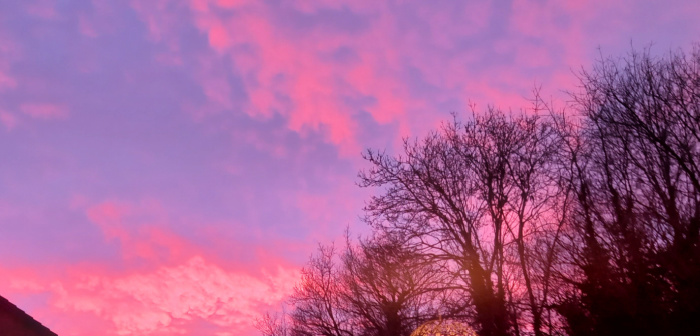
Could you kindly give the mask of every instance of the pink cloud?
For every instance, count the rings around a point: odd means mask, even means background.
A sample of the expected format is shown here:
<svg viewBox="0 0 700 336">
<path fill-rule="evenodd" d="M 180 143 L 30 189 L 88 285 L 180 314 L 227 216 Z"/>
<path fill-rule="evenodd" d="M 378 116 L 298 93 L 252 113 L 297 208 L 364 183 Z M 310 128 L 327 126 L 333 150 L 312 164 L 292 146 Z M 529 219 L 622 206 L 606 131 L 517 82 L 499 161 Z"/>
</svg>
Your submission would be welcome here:
<svg viewBox="0 0 700 336">
<path fill-rule="evenodd" d="M 2 31 L 2 26 L 0 26 L 0 92 L 10 89 L 16 88 L 17 84 L 16 78 L 10 74 L 11 66 L 16 60 L 20 59 L 21 55 L 20 47 L 11 36 Z"/>
<path fill-rule="evenodd" d="M 84 14 L 80 14 L 78 20 L 78 26 L 79 30 L 82 35 L 87 37 L 94 38 L 98 37 L 98 34 L 91 20 L 88 16 Z"/>
<path fill-rule="evenodd" d="M 234 271 L 229 271 L 196 256 L 181 264 L 169 267 L 161 267 L 152 271 L 113 277 L 90 274 L 83 274 L 71 282 L 58 281 L 50 284 L 50 291 L 54 293 L 53 305 L 58 311 L 87 313 L 111 322 L 112 326 L 105 334 L 126 335 L 163 335 L 187 332 L 189 324 L 198 319 L 204 319 L 218 326 L 223 331 L 235 331 L 250 328 L 255 317 L 259 316 L 259 311 L 278 303 L 290 293 L 299 276 L 298 270 L 279 268 L 272 273 L 265 273 L 261 278 Z"/>
<path fill-rule="evenodd" d="M 238 7 L 252 3 L 255 0 L 217 0 L 217 4 L 222 7 L 225 8 L 231 8 Z"/>
<path fill-rule="evenodd" d="M 4 88 L 12 88 L 16 87 L 16 80 L 12 77 L 6 73 L 3 73 L 1 67 L 0 69 L 0 91 Z"/>
<path fill-rule="evenodd" d="M 551 51 L 543 45 L 537 46 L 528 44 L 526 45 L 522 45 L 517 48 L 515 52 L 516 54 L 516 61 L 519 65 L 527 68 L 546 67 L 552 63 Z"/>
<path fill-rule="evenodd" d="M 63 106 L 55 104 L 45 103 L 25 103 L 20 106 L 20 110 L 25 114 L 35 119 L 47 120 L 56 119 L 62 119 L 68 117 L 68 113 L 67 109 Z"/>
<path fill-rule="evenodd" d="M 58 15 L 55 8 L 55 1 L 51 0 L 35 0 L 28 3 L 27 7 L 27 12 L 32 15 L 44 19 L 55 19 Z"/>
<path fill-rule="evenodd" d="M 148 201 L 137 204 L 113 201 L 106 201 L 87 208 L 86 212 L 87 218 L 101 229 L 107 241 L 119 240 L 123 257 L 128 260 L 135 258 L 155 262 L 180 260 L 189 253 L 193 253 L 196 248 L 186 242 L 185 238 L 180 237 L 165 229 L 168 225 L 168 221 L 159 204 L 153 201 Z"/>
<path fill-rule="evenodd" d="M 299 39 L 289 39 L 288 33 L 272 21 L 268 9 L 263 4 L 244 1 L 191 1 L 192 11 L 197 27 L 205 33 L 212 50 L 230 57 L 236 68 L 231 70 L 241 75 L 250 102 L 245 112 L 254 117 L 267 117 L 276 112 L 287 117 L 289 129 L 303 134 L 309 131 L 323 132 L 329 142 L 338 145 L 343 153 L 354 155 L 360 150 L 357 137 L 357 125 L 352 116 L 360 111 L 352 108 L 342 101 L 346 96 L 361 95 L 374 97 L 378 104 L 366 107 L 381 124 L 400 120 L 405 105 L 413 102 L 400 81 L 391 77 L 392 73 L 384 71 L 391 62 L 397 60 L 396 53 L 387 53 L 388 59 L 364 53 L 365 62 L 380 61 L 364 69 L 357 66 L 339 66 L 322 59 L 322 54 L 328 54 L 341 47 L 377 44 L 373 32 L 372 36 L 330 35 L 321 30 L 316 30 Z M 226 110 L 231 106 L 226 97 L 227 85 L 219 79 L 222 69 L 201 77 L 202 88 L 212 104 Z M 227 10 L 239 10 L 234 18 L 230 18 L 210 8 L 223 8 Z M 343 79 L 352 86 L 348 89 L 339 84 Z M 362 77 L 355 76 L 355 73 L 364 71 L 368 74 Z M 152 13 L 147 17 L 156 17 Z M 385 37 L 379 32 L 379 38 Z"/>
<path fill-rule="evenodd" d="M 174 3 L 168 0 L 154 0 L 146 1 L 132 0 L 131 4 L 137 12 L 141 15 L 147 26 L 150 37 L 156 41 L 159 41 L 165 37 L 168 33 L 172 31 L 176 24 L 176 20 L 174 14 L 166 10 Z M 158 17 L 154 16 L 158 13 Z"/>
<path fill-rule="evenodd" d="M 285 238 L 280 238 L 274 231 L 264 232 L 250 225 L 234 221 L 214 222 L 203 221 L 195 218 L 181 218 L 173 219 L 159 202 L 152 200 L 133 202 L 114 200 L 105 201 L 96 204 L 81 196 L 72 196 L 68 204 L 76 211 L 84 211 L 89 221 L 96 225 L 102 232 L 106 243 L 119 243 L 112 245 L 120 251 L 120 256 L 126 264 L 150 267 L 167 264 L 172 265 L 185 262 L 194 255 L 199 255 L 220 265 L 251 273 L 259 273 L 261 268 L 274 268 L 278 267 L 293 268 L 297 265 L 289 260 L 289 256 L 282 257 L 270 254 L 266 249 L 274 246 L 275 253 L 282 251 L 294 252 L 304 248 L 301 243 L 291 242 Z M 192 227 L 192 235 L 199 238 L 194 240 L 188 236 L 177 233 L 171 228 L 179 226 Z M 246 232 L 240 233 L 253 238 L 240 239 L 237 227 Z M 243 258 L 220 258 L 222 251 L 228 256 L 237 255 Z M 203 246 L 195 243 L 202 240 L 208 242 Z M 263 238 L 265 243 L 258 243 Z"/>
<path fill-rule="evenodd" d="M 226 110 L 232 108 L 225 72 L 240 76 L 249 104 L 242 110 L 251 116 L 266 118 L 274 114 L 282 114 L 287 120 L 289 129 L 299 133 L 321 132 L 329 143 L 335 144 L 344 156 L 356 156 L 362 147 L 358 138 L 359 128 L 355 116 L 362 111 L 368 112 L 378 124 L 397 123 L 400 135 L 407 136 L 433 126 L 439 117 L 428 117 L 424 111 L 435 110 L 435 101 L 457 97 L 465 108 L 470 100 L 478 100 L 484 104 L 496 102 L 503 103 L 504 98 L 520 107 L 533 82 L 528 80 L 524 91 L 519 84 L 516 92 L 504 92 L 502 84 L 496 83 L 485 73 L 474 73 L 475 63 L 484 59 L 479 49 L 455 51 L 454 41 L 481 33 L 488 28 L 489 4 L 459 6 L 460 15 L 426 6 L 416 9 L 418 16 L 429 29 L 425 34 L 422 29 L 404 30 L 393 15 L 378 15 L 387 11 L 386 5 L 372 5 L 368 2 L 297 2 L 291 6 L 305 13 L 315 13 L 322 9 L 348 9 L 372 19 L 371 30 L 349 33 L 328 31 L 322 28 L 306 30 L 301 34 L 297 34 L 275 21 L 272 10 L 263 3 L 243 1 L 192 0 L 190 4 L 192 18 L 197 28 L 204 33 L 215 58 L 223 57 L 230 58 L 231 69 L 219 66 L 215 72 L 204 70 L 199 77 L 200 84 L 209 101 L 204 110 Z M 440 87 L 442 91 L 426 97 L 416 96 L 402 77 L 406 64 L 418 69 L 428 84 Z M 341 47 L 356 54 L 357 61 L 349 64 L 339 64 L 324 58 Z M 536 67 L 546 61 L 547 53 L 530 45 L 519 47 L 525 52 L 538 50 L 538 58 L 523 57 L 522 62 Z M 506 85 L 522 81 L 522 77 L 511 75 L 499 78 Z M 347 103 L 348 98 L 373 101 L 360 107 Z M 427 124 L 419 118 L 405 118 L 416 113 L 430 120 Z M 168 17 L 168 13 L 157 15 L 152 12 L 144 16 L 149 18 Z M 441 48 L 455 55 L 447 59 L 440 55 Z M 200 67 L 206 70 L 209 62 L 201 62 Z M 518 96 L 518 100 L 511 100 L 506 96 Z M 154 6 L 150 11 L 165 10 Z M 454 20 L 469 20 L 466 24 Z"/>
<path fill-rule="evenodd" d="M 277 308 L 288 295 L 299 278 L 299 268 L 273 254 L 268 256 L 256 245 L 236 247 L 231 240 L 221 241 L 234 253 L 261 255 L 253 265 L 240 265 L 237 261 L 215 256 L 207 257 L 204 249 L 195 246 L 169 229 L 170 225 L 161 205 L 155 201 L 128 202 L 111 200 L 91 205 L 89 200 L 82 196 L 74 196 L 69 202 L 75 210 L 84 209 L 88 219 L 101 229 L 107 241 L 118 240 L 126 268 L 118 270 L 106 264 L 58 265 L 41 270 L 0 268 L 0 291 L 14 301 L 21 302 L 34 294 L 48 295 L 48 307 L 31 313 L 61 335 L 155 335 L 196 334 L 202 320 L 212 325 L 218 333 L 236 335 L 253 333 L 252 322 L 263 311 Z M 200 230 L 204 233 L 217 226 L 201 225 Z M 221 235 L 215 233 L 210 241 L 213 245 Z"/>
<path fill-rule="evenodd" d="M 228 48 L 230 39 L 227 31 L 222 24 L 218 22 L 213 22 L 208 32 L 208 37 L 210 45 L 217 50 L 222 51 Z"/>
<path fill-rule="evenodd" d="M 90 38 L 97 38 L 107 34 L 113 34 L 119 30 L 118 4 L 110 1 L 98 0 L 89 0 L 85 2 L 89 4 L 85 9 L 78 12 L 77 29 L 81 35 Z"/>
<path fill-rule="evenodd" d="M 178 29 L 182 27 L 181 19 L 178 15 L 178 11 L 185 6 L 184 2 L 167 0 L 131 0 L 130 3 L 132 7 L 147 25 L 150 40 L 164 45 L 166 50 L 158 52 L 155 57 L 160 63 L 175 66 L 180 66 L 184 63 L 181 58 L 181 48 L 180 39 L 178 35 Z M 106 7 L 101 4 L 94 7 Z"/>
<path fill-rule="evenodd" d="M 0 122 L 7 130 L 11 130 L 15 128 L 17 126 L 18 122 L 17 117 L 13 114 L 4 110 L 0 109 Z"/>
<path fill-rule="evenodd" d="M 49 309 L 34 313 L 44 317 L 54 331 L 62 335 L 158 335 L 189 334 L 200 320 L 205 320 L 214 325 L 219 332 L 229 332 L 236 334 L 242 331 L 252 332 L 252 323 L 261 311 L 274 308 L 290 294 L 300 275 L 299 269 L 279 266 L 265 269 L 258 275 L 221 267 L 199 256 L 194 256 L 181 263 L 138 272 L 128 272 L 121 274 L 109 274 L 94 268 L 70 267 L 65 276 L 58 273 L 42 274 L 21 270 L 0 269 L 3 279 L 0 283 L 4 295 L 21 301 L 22 297 L 35 293 L 49 293 L 50 301 Z M 77 320 L 84 321 L 78 324 L 66 322 Z"/>
</svg>

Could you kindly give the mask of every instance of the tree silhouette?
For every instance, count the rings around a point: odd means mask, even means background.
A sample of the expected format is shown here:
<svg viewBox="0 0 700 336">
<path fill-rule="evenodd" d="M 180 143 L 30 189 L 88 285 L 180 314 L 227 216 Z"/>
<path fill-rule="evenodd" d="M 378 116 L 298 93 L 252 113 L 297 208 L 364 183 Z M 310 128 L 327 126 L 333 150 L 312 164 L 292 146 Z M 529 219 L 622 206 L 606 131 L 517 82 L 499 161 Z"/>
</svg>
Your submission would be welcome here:
<svg viewBox="0 0 700 336">
<path fill-rule="evenodd" d="M 265 336 L 310 335 L 342 336 L 346 335 L 381 336 L 407 336 L 419 325 L 444 313 L 449 314 L 448 309 L 454 310 L 456 306 L 449 301 L 455 297 L 453 288 L 447 287 L 450 282 L 441 271 L 442 265 L 430 262 L 405 246 L 399 238 L 378 235 L 368 239 L 362 239 L 354 245 L 348 237 L 346 248 L 339 253 L 333 246 L 321 246 L 303 270 L 301 279 L 289 301 L 294 309 L 287 315 L 266 315 L 257 321 L 256 326 Z"/>
<path fill-rule="evenodd" d="M 475 312 L 474 320 L 480 327 L 480 334 L 497 336 L 520 332 L 521 325 L 532 325 L 536 335 L 542 335 L 543 321 L 543 308 L 548 306 L 548 288 L 551 276 L 543 276 L 552 265 L 531 256 L 552 250 L 555 246 L 547 241 L 562 222 L 555 220 L 562 190 L 558 175 L 560 141 L 551 122 L 539 117 L 522 115 L 510 117 L 495 109 L 489 109 L 485 114 L 475 116 L 472 121 L 462 123 L 456 120 L 419 142 L 404 142 L 404 155 L 394 156 L 368 151 L 365 157 L 374 166 L 361 174 L 361 186 L 385 187 L 385 193 L 372 197 L 366 209 L 372 223 L 380 230 L 404 235 L 435 260 L 448 260 L 453 267 L 452 271 L 464 280 L 463 284 L 469 295 L 465 300 L 470 302 Z"/>
<path fill-rule="evenodd" d="M 576 286 L 575 292 L 562 306 L 561 311 L 568 318 L 571 334 L 617 335 L 622 333 L 644 335 L 686 335 L 700 327 L 700 258 L 698 232 L 700 225 L 700 171 L 698 165 L 700 157 L 700 53 L 697 46 L 689 56 L 681 52 L 673 52 L 664 57 L 655 57 L 647 50 L 641 53 L 633 52 L 625 59 L 602 59 L 592 70 L 581 73 L 582 91 L 574 95 L 578 108 L 585 117 L 581 136 L 585 144 L 575 155 L 576 164 L 585 168 L 574 172 L 579 204 L 574 220 L 579 235 L 573 243 L 574 259 L 582 272 L 583 277 L 570 279 Z"/>
<path fill-rule="evenodd" d="M 528 113 L 506 114 L 492 107 L 463 122 L 457 117 L 422 139 L 406 139 L 399 155 L 369 150 L 363 155 L 371 167 L 360 173 L 360 187 L 377 187 L 379 191 L 366 203 L 366 220 L 375 231 L 371 239 L 348 240 L 344 251 L 323 247 L 312 257 L 290 301 L 293 309 L 283 316 L 267 315 L 257 325 L 265 336 L 330 335 L 405 336 L 422 323 L 442 316 L 474 325 L 481 336 L 620 335 L 695 335 L 700 326 L 700 45 L 687 54 L 680 51 L 654 57 L 649 50 L 629 53 L 625 58 L 599 60 L 591 70 L 580 72 L 580 90 L 571 94 L 575 102 L 565 111 L 556 111 L 535 92 L 534 106 Z"/>
</svg>

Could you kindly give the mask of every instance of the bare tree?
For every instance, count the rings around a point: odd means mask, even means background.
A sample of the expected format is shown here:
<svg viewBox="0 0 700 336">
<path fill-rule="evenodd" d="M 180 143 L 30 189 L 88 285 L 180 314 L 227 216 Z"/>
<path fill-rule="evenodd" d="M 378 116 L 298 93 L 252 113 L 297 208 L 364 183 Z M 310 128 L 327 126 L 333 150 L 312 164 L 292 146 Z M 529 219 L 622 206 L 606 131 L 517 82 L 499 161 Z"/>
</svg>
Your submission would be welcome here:
<svg viewBox="0 0 700 336">
<path fill-rule="evenodd" d="M 295 336 L 310 336 L 314 335 L 333 336 L 350 336 L 354 334 L 351 317 L 346 311 L 342 302 L 342 294 L 346 289 L 342 287 L 334 246 L 320 246 L 317 253 L 310 260 L 307 266 L 302 271 L 301 281 L 296 287 L 290 299 L 293 309 L 289 315 L 292 322 L 291 334 Z"/>
<path fill-rule="evenodd" d="M 368 150 L 364 156 L 372 167 L 360 173 L 360 186 L 382 188 L 366 205 L 366 220 L 375 230 L 375 237 L 352 244 L 349 238 L 342 254 L 323 246 L 304 270 L 302 281 L 290 301 L 294 310 L 287 316 L 266 316 L 257 323 L 264 336 L 311 335 L 404 336 L 421 323 L 441 315 L 476 323 L 482 336 L 531 335 L 691 335 L 700 330 L 700 104 L 700 45 L 690 53 L 672 52 L 663 57 L 652 56 L 649 50 L 619 59 L 602 59 L 589 71 L 582 71 L 580 91 L 573 93 L 573 112 L 555 112 L 536 92 L 532 114 L 509 116 L 492 108 L 464 123 L 456 119 L 422 139 L 406 140 L 399 156 Z"/>
<path fill-rule="evenodd" d="M 568 279 L 575 285 L 575 291 L 561 306 L 562 313 L 567 317 L 571 334 L 585 335 L 650 334 L 685 335 L 700 328 L 700 251 L 699 237 L 700 218 L 700 53 L 697 46 L 690 55 L 675 51 L 664 57 L 653 57 L 648 49 L 641 53 L 633 52 L 623 59 L 601 59 L 591 71 L 584 71 L 581 76 L 582 90 L 574 95 L 578 109 L 586 116 L 582 134 L 584 144 L 572 158 L 578 168 L 573 173 L 579 209 L 572 220 L 578 231 L 571 244 L 574 264 L 580 271 Z"/>
<path fill-rule="evenodd" d="M 288 316 L 283 312 L 280 314 L 274 314 L 266 313 L 262 316 L 254 321 L 254 327 L 260 331 L 263 336 L 289 336 L 290 332 L 287 321 L 288 321 Z"/>
<path fill-rule="evenodd" d="M 419 142 L 404 141 L 404 154 L 395 157 L 369 150 L 364 157 L 374 166 L 361 174 L 361 186 L 385 186 L 385 193 L 372 198 L 366 208 L 376 227 L 386 232 L 399 232 L 408 237 L 436 260 L 449 260 L 455 267 L 452 271 L 462 276 L 482 335 L 498 335 L 519 334 L 522 326 L 530 325 L 536 335 L 541 335 L 543 309 L 548 298 L 546 289 L 549 277 L 533 276 L 532 272 L 541 272 L 545 264 L 535 264 L 541 259 L 529 257 L 544 247 L 551 250 L 552 244 L 540 244 L 546 233 L 557 228 L 556 216 L 547 214 L 556 211 L 561 184 L 557 177 L 558 138 L 551 123 L 536 116 L 507 117 L 499 111 L 490 108 L 484 116 L 475 116 L 473 121 L 462 124 L 456 120 Z M 528 316 L 522 316 L 520 305 L 524 293 Z"/>
<path fill-rule="evenodd" d="M 257 321 L 256 326 L 264 336 L 287 336 L 317 335 L 338 336 L 344 335 L 371 336 L 408 336 L 419 324 L 442 315 L 451 316 L 459 312 L 459 305 L 453 303 L 455 288 L 450 288 L 449 274 L 442 271 L 443 265 L 431 262 L 403 244 L 403 239 L 376 234 L 372 239 L 360 239 L 359 243 L 353 245 L 348 234 L 346 249 L 340 253 L 331 246 L 320 246 L 302 272 L 302 278 L 289 300 L 292 309 L 288 315 L 266 315 Z"/>
<path fill-rule="evenodd" d="M 450 314 L 443 308 L 447 306 L 454 308 L 450 301 L 453 297 L 455 289 L 449 288 L 449 274 L 444 272 L 441 264 L 434 263 L 407 247 L 401 239 L 382 235 L 369 240 L 361 240 L 356 247 L 349 244 L 342 258 L 344 263 L 344 285 L 349 290 L 345 293 L 345 305 L 361 326 L 362 331 L 359 335 L 376 336 L 407 336 L 421 324 L 442 314 Z"/>
</svg>

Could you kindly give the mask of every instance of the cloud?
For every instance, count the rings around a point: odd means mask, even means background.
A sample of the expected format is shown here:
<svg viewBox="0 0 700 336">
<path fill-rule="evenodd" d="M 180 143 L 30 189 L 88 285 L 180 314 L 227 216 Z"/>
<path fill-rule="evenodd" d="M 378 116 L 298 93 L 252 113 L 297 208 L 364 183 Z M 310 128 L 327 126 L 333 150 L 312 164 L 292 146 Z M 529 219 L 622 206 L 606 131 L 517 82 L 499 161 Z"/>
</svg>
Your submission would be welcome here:
<svg viewBox="0 0 700 336">
<path fill-rule="evenodd" d="M 197 334 L 198 327 L 204 320 L 209 325 L 208 330 L 234 333 L 251 330 L 253 322 L 263 311 L 276 308 L 291 292 L 300 275 L 300 269 L 280 266 L 261 268 L 261 273 L 255 274 L 225 268 L 209 261 L 200 256 L 193 256 L 181 263 L 148 270 L 116 274 L 112 271 L 101 270 L 98 266 L 69 266 L 61 272 L 39 272 L 22 269 L 0 269 L 2 294 L 19 304 L 34 296 L 39 295 L 48 298 L 48 306 L 43 302 L 41 310 L 31 313 L 59 334 L 80 336 L 97 335 L 152 335 Z"/>
<path fill-rule="evenodd" d="M 131 265 L 145 265 L 147 270 L 122 274 L 111 274 L 93 269 L 78 269 L 72 272 L 71 278 L 52 282 L 48 287 L 54 297 L 53 306 L 62 312 L 87 313 L 111 322 L 113 335 L 161 335 L 187 333 L 197 329 L 192 325 L 205 321 L 219 332 L 233 332 L 251 329 L 253 320 L 264 310 L 273 308 L 290 294 L 299 277 L 299 269 L 276 257 L 256 256 L 257 264 L 248 265 L 233 261 L 234 266 L 217 264 L 201 254 L 204 250 L 171 231 L 172 226 L 160 203 L 155 201 L 130 202 L 110 200 L 86 207 L 86 216 L 102 230 L 107 241 L 118 241 L 124 258 Z M 248 251 L 232 246 L 230 252 L 258 256 L 258 247 L 251 245 Z M 206 233 L 208 226 L 202 225 L 198 230 Z M 27 281 L 26 287 L 31 287 L 32 281 Z M 133 263 L 142 260 L 146 263 Z"/>
<path fill-rule="evenodd" d="M 207 257 L 205 249 L 195 246 L 169 229 L 172 225 L 164 214 L 159 203 L 154 201 L 130 202 L 110 200 L 89 206 L 89 200 L 72 200 L 77 210 L 84 209 L 89 220 L 101 229 L 107 242 L 117 242 L 122 252 L 123 261 L 97 264 L 67 262 L 59 267 L 48 267 L 44 270 L 0 268 L 0 289 L 6 297 L 21 303 L 44 297 L 46 301 L 39 304 L 43 309 L 30 312 L 60 335 L 152 335 L 199 334 L 203 327 L 213 333 L 247 334 L 252 332 L 252 323 L 262 311 L 276 309 L 291 292 L 299 277 L 300 269 L 277 257 L 261 255 L 253 265 L 243 265 L 235 259 L 247 256 L 233 256 L 224 260 L 219 256 Z M 248 251 L 231 246 L 231 253 L 259 254 L 259 247 L 251 244 Z M 207 225 L 200 229 L 206 231 Z"/>
<path fill-rule="evenodd" d="M 88 207 L 86 213 L 89 220 L 101 229 L 107 242 L 117 240 L 124 259 L 139 259 L 151 262 L 160 262 L 178 260 L 196 249 L 184 239 L 167 229 L 169 223 L 160 203 L 153 201 L 143 201 L 137 204 L 115 201 L 104 201 L 104 202 Z"/>
<path fill-rule="evenodd" d="M 16 83 L 15 79 L 8 74 L 4 72 L 1 71 L 3 70 L 0 66 L 0 90 L 7 88 L 12 88 L 16 87 Z"/>
<path fill-rule="evenodd" d="M 0 92 L 16 88 L 17 86 L 17 79 L 10 73 L 12 64 L 21 58 L 21 51 L 18 43 L 8 34 L 2 31 L 4 27 L 0 24 Z"/>
<path fill-rule="evenodd" d="M 11 130 L 15 128 L 17 126 L 18 122 L 17 117 L 13 114 L 4 110 L 0 109 L 0 124 L 2 124 L 7 130 Z"/>
<path fill-rule="evenodd" d="M 27 12 L 31 15 L 42 19 L 47 20 L 56 19 L 58 16 L 55 6 L 55 1 L 49 0 L 35 0 L 33 1 L 26 1 L 29 3 L 26 7 Z"/>
<path fill-rule="evenodd" d="M 50 291 L 54 293 L 53 307 L 60 311 L 88 313 L 111 322 L 113 328 L 107 333 L 119 335 L 141 335 L 179 333 L 186 333 L 189 325 L 201 318 L 210 322 L 220 331 L 234 331 L 250 327 L 261 310 L 277 304 L 290 293 L 299 276 L 299 270 L 279 267 L 272 273 L 264 272 L 260 278 L 244 273 L 226 270 L 198 256 L 194 256 L 182 264 L 168 267 L 161 267 L 152 271 L 113 277 L 87 273 L 79 274 L 74 281 L 57 281 L 50 284 Z"/>
<path fill-rule="evenodd" d="M 195 25 L 206 37 L 207 44 L 217 57 L 231 60 L 215 73 L 204 70 L 199 78 L 202 90 L 210 103 L 226 111 L 235 107 L 225 94 L 231 84 L 224 73 L 239 77 L 245 93 L 246 103 L 234 105 L 253 118 L 268 118 L 273 115 L 283 115 L 287 120 L 289 129 L 302 134 L 313 132 L 321 133 L 329 143 L 336 145 L 343 154 L 355 155 L 360 151 L 358 125 L 355 116 L 367 110 L 377 123 L 403 122 L 402 117 L 408 105 L 419 109 L 423 104 L 413 99 L 400 78 L 396 78 L 398 51 L 383 47 L 377 52 L 370 46 L 383 45 L 398 33 L 389 24 L 381 23 L 375 25 L 371 20 L 375 15 L 369 5 L 337 4 L 270 7 L 258 2 L 236 1 L 192 1 L 190 14 Z M 139 5 L 137 11 L 146 13 L 142 15 L 150 28 L 153 19 L 173 15 L 167 8 L 146 7 Z M 339 58 L 327 57 L 340 50 L 353 55 L 355 61 L 338 63 Z M 349 102 L 365 100 L 361 106 Z M 203 70 L 208 67 L 208 63 L 202 63 Z M 166 11 L 162 16 L 153 12 Z M 206 59 L 211 56 L 203 56 L 199 59 Z"/>
<path fill-rule="evenodd" d="M 542 72 L 545 78 L 530 78 L 529 69 L 541 69 L 561 54 L 567 55 L 565 62 L 578 59 L 580 49 L 567 43 L 565 51 L 553 53 L 571 28 L 556 25 L 561 10 L 539 9 L 515 4 L 510 15 L 504 7 L 485 3 L 447 3 L 441 6 L 413 5 L 386 2 L 380 4 L 358 1 L 298 2 L 277 6 L 261 2 L 237 1 L 194 0 L 189 2 L 189 12 L 170 6 L 145 6 L 137 0 L 135 7 L 149 27 L 173 27 L 177 22 L 184 26 L 191 24 L 199 30 L 209 50 L 196 48 L 197 80 L 208 102 L 199 108 L 208 112 L 195 114 L 198 120 L 214 111 L 243 112 L 253 118 L 265 119 L 278 114 L 286 119 L 288 129 L 303 135 L 319 133 L 345 156 L 356 156 L 363 146 L 360 136 L 368 121 L 381 125 L 396 124 L 399 136 L 418 134 L 432 128 L 451 111 L 466 111 L 470 102 L 518 108 L 524 103 L 534 84 L 563 76 Z M 545 19 L 545 25 L 557 28 L 557 38 L 545 44 L 532 43 L 533 19 Z M 175 40 L 167 35 L 181 32 L 183 28 L 161 29 L 148 28 L 166 40 Z M 504 28 L 497 32 L 490 31 L 496 17 Z M 240 98 L 231 94 L 234 86 L 244 92 Z M 506 46 L 495 59 L 492 51 L 498 52 L 499 44 Z M 369 115 L 369 119 L 358 121 L 359 115 Z M 215 71 L 211 70 L 213 62 L 218 65 Z M 513 24 L 514 31 L 507 30 Z"/>
<path fill-rule="evenodd" d="M 59 119 L 63 119 L 68 117 L 68 110 L 64 106 L 55 104 L 45 103 L 25 103 L 20 105 L 20 110 L 25 114 L 35 119 L 46 120 Z"/>
</svg>

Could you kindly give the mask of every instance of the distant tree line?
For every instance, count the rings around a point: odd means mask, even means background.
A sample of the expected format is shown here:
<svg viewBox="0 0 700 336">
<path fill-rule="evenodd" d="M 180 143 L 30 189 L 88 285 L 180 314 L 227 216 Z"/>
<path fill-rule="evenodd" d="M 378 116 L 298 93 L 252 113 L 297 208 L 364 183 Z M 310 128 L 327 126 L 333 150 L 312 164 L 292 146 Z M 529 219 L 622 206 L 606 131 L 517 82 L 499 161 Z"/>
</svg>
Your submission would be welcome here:
<svg viewBox="0 0 700 336">
<path fill-rule="evenodd" d="M 530 335 L 696 335 L 700 330 L 700 49 L 696 46 L 689 54 L 679 51 L 660 56 L 632 51 L 626 57 L 601 59 L 591 69 L 580 72 L 580 89 L 571 93 L 574 103 L 558 111 L 536 94 L 530 113 L 506 114 L 493 107 L 464 121 L 457 117 L 422 139 L 405 139 L 402 153 L 395 155 L 369 150 L 363 155 L 372 167 L 360 173 L 360 185 L 382 191 L 367 201 L 366 222 L 373 228 L 374 236 L 354 242 L 348 237 L 344 250 L 323 245 L 310 261 L 289 302 L 292 311 L 266 316 L 257 322 L 264 336 L 326 335 L 331 336 L 407 336 L 422 323 L 439 317 L 467 321 L 483 336 Z"/>
</svg>

